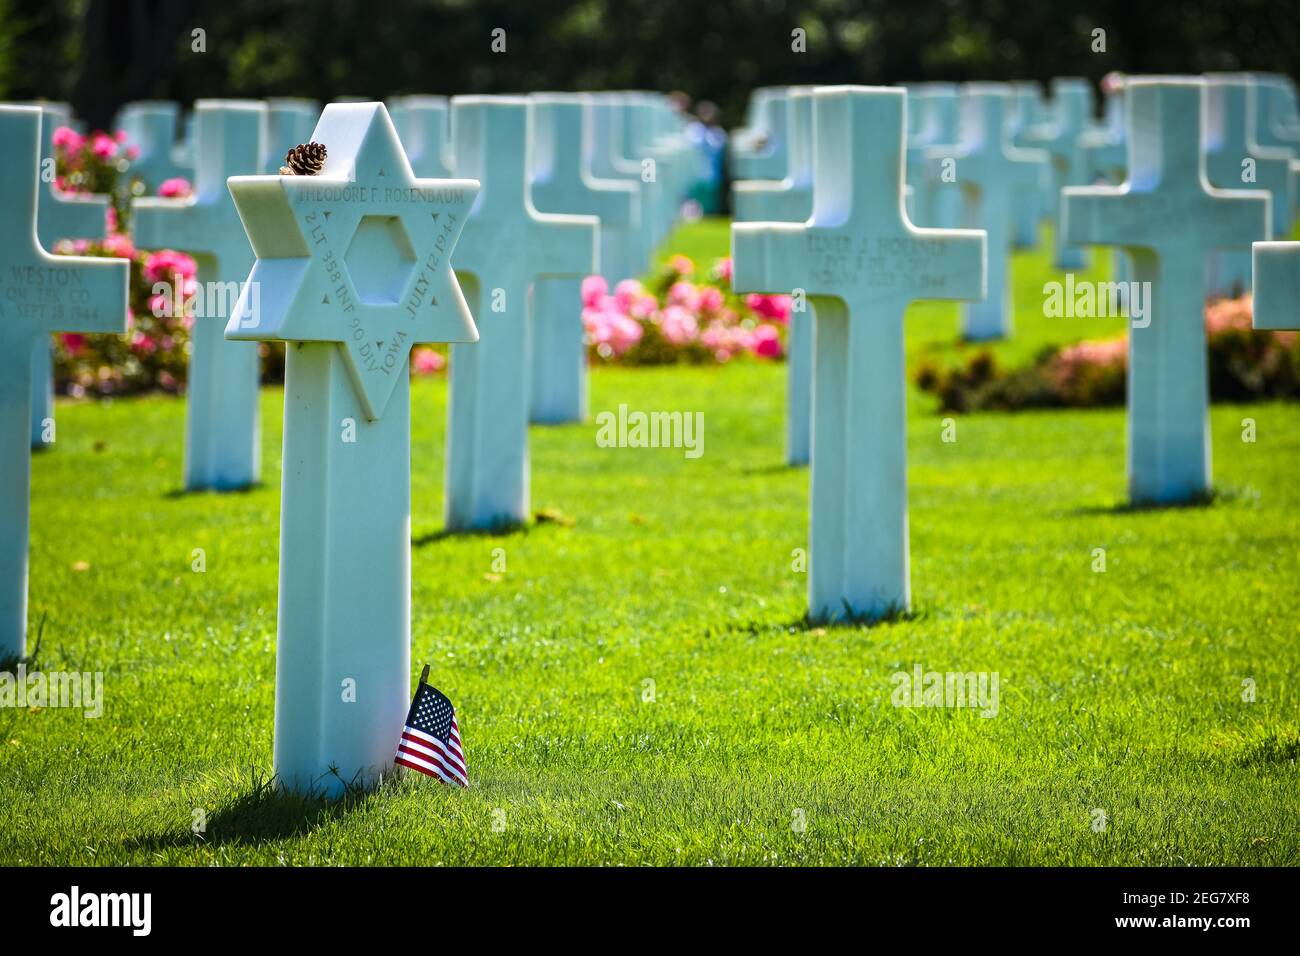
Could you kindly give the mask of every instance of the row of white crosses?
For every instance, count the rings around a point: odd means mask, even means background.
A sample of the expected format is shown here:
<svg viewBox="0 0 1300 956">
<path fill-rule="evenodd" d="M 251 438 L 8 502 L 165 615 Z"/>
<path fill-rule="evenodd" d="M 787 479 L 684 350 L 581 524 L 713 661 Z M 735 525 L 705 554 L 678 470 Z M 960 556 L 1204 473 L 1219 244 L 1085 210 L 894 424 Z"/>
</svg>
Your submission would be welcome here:
<svg viewBox="0 0 1300 956">
<path fill-rule="evenodd" d="M 798 222 L 739 222 L 732 228 L 736 291 L 804 292 L 814 305 L 810 529 L 809 614 L 814 620 L 883 616 L 909 607 L 902 318 L 907 304 L 921 298 L 998 301 L 993 283 L 1003 286 L 1014 206 L 1008 200 L 1021 166 L 1032 168 L 1044 159 L 1012 145 L 1003 118 L 1012 92 L 998 84 L 978 84 L 965 91 L 965 129 L 981 129 L 980 117 L 990 118 L 985 137 L 962 135 L 967 147 L 956 155 L 968 167 L 967 202 L 999 205 L 969 219 L 987 227 L 985 232 L 917 228 L 903 212 L 906 129 L 901 89 L 819 88 L 813 93 L 813 204 L 810 217 Z M 1135 504 L 1195 502 L 1211 489 L 1204 309 L 1208 252 L 1241 247 L 1270 234 L 1268 190 L 1225 190 L 1207 183 L 1203 130 L 1207 101 L 1204 78 L 1133 78 L 1126 88 L 1127 179 L 1120 186 L 1067 186 L 1062 189 L 1058 251 L 1086 245 L 1116 246 L 1132 257 L 1135 279 L 1152 283 L 1151 322 L 1130 332 L 1128 458 L 1130 498 Z M 1271 317 L 1298 295 L 1293 247 L 1256 246 L 1256 262 L 1273 277 L 1262 308 Z M 754 190 L 747 187 L 736 198 L 752 204 Z M 1277 327 L 1296 320 L 1291 317 L 1264 319 Z M 1068 180 L 1073 159 L 1057 172 Z"/>
<path fill-rule="evenodd" d="M 187 485 L 232 488 L 257 480 L 255 342 L 278 338 L 292 343 L 287 356 L 276 765 L 286 786 L 336 792 L 352 779 L 369 779 L 388 765 L 409 678 L 409 350 L 416 342 L 472 342 L 479 336 L 451 268 L 451 252 L 466 229 L 458 261 L 484 329 L 479 346 L 453 350 L 448 442 L 448 525 L 470 529 L 526 519 L 530 348 L 528 293 L 545 276 L 574 279 L 594 272 L 598 260 L 597 217 L 538 213 L 533 188 L 557 205 L 597 205 L 617 228 L 648 209 L 660 230 L 668 228 L 689 168 L 652 98 L 640 95 L 630 111 L 624 95 L 603 103 L 619 122 L 606 124 L 609 140 L 593 140 L 598 102 L 566 97 L 463 97 L 451 102 L 453 165 L 480 180 L 416 179 L 385 110 L 380 104 L 332 105 L 308 135 L 301 123 L 285 128 L 330 147 L 321 177 L 239 176 L 273 167 L 265 103 L 203 100 L 195 107 L 195 195 L 187 200 L 143 200 L 136 209 L 139 244 L 187 249 L 199 259 L 202 280 L 243 284 L 238 298 L 197 322 L 187 441 Z M 4 454 L 0 613 L 0 657 L 19 657 L 25 650 L 31 346 L 55 331 L 121 332 L 125 327 L 126 263 L 49 256 L 20 225 L 4 249 L 5 313 L 6 355 L 24 365 L 4 373 L 0 417 L 6 449 L 21 432 L 22 454 Z M 6 207 L 36 214 L 39 111 L 6 111 L 5 162 L 12 164 Z M 628 150 L 643 149 L 667 176 L 647 207 L 631 176 L 602 184 L 589 174 L 597 153 L 634 163 L 638 184 L 647 166 Z M 342 710 L 334 674 L 365 688 L 367 707 Z M 654 242 L 616 228 L 612 247 L 627 262 Z M 578 291 L 568 319 L 580 329 Z M 68 200 L 74 205 L 103 209 L 102 201 Z M 539 137 L 529 124 L 557 124 Z M 577 121 L 579 151 L 568 149 Z"/>
<path fill-rule="evenodd" d="M 145 102 L 125 106 L 119 121 L 140 150 L 138 172 L 151 190 L 173 176 L 195 177 L 196 195 L 187 199 L 147 199 L 139 201 L 134 226 L 137 243 L 146 248 L 176 247 L 196 257 L 201 288 L 217 292 L 202 299 L 203 313 L 196 323 L 188 389 L 185 486 L 190 491 L 243 489 L 260 481 L 257 378 L 260 363 L 255 348 L 226 343 L 221 336 L 240 277 L 247 275 L 250 252 L 224 186 L 228 176 L 277 171 L 288 148 L 307 139 L 319 113 L 311 100 L 273 99 L 266 101 L 198 101 L 193 112 L 195 169 L 183 165 L 176 142 L 179 110 L 175 103 Z M 617 94 L 605 105 L 579 101 L 563 120 L 572 132 L 575 112 L 588 139 L 552 138 L 565 151 L 539 180 L 553 208 L 580 212 L 588 205 L 569 188 L 550 183 L 556 176 L 577 187 L 595 178 L 591 170 L 600 158 L 613 156 L 632 166 L 617 182 L 596 183 L 592 192 L 636 191 L 635 208 L 605 205 L 593 210 L 610 224 L 604 241 L 612 282 L 639 271 L 672 222 L 684 184 L 644 185 L 644 159 L 657 158 L 660 173 L 684 169 L 682 141 L 664 142 L 665 102 L 649 94 Z M 540 347 L 535 350 L 533 421 L 580 422 L 585 415 L 585 353 L 577 283 L 557 288 L 548 283 L 539 290 Z M 393 101 L 395 122 L 416 168 L 428 177 L 451 175 L 447 99 L 413 95 Z M 104 202 L 96 200 L 97 222 L 90 202 L 54 200 L 49 205 L 50 229 L 42 234 L 47 248 L 59 237 L 98 235 L 102 231 Z M 47 350 L 36 356 L 34 383 L 32 424 L 34 442 L 49 432 L 52 415 L 52 373 Z M 581 116 L 584 107 L 590 115 L 602 108 L 617 111 L 620 122 L 599 141 L 592 138 L 593 115 Z M 543 136 L 563 111 L 546 111 Z M 60 214 L 69 206 L 80 215 L 75 222 Z M 46 123 L 46 141 L 55 122 Z"/>
</svg>

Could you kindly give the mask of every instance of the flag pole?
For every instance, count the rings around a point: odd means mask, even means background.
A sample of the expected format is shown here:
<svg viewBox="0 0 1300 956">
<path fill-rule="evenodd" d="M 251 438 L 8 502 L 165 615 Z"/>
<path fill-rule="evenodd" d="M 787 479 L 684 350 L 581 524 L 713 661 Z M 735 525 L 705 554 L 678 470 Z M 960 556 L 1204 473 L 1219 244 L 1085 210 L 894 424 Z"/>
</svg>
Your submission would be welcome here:
<svg viewBox="0 0 1300 956">
<path fill-rule="evenodd" d="M 430 670 L 430 665 L 426 664 L 423 667 L 420 677 L 420 684 L 423 685 L 427 684 Z"/>
</svg>

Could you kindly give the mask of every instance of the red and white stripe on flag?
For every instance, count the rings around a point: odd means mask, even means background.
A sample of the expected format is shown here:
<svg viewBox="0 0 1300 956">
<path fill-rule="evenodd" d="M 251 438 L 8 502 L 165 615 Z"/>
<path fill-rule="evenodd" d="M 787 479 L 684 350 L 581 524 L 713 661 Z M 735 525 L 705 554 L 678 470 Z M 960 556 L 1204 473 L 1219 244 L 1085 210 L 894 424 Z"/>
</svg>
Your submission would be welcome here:
<svg viewBox="0 0 1300 956">
<path fill-rule="evenodd" d="M 409 725 L 405 725 L 395 760 L 397 764 L 440 779 L 444 782 L 469 787 L 457 722 L 453 716 L 446 746 L 440 740 Z"/>
</svg>

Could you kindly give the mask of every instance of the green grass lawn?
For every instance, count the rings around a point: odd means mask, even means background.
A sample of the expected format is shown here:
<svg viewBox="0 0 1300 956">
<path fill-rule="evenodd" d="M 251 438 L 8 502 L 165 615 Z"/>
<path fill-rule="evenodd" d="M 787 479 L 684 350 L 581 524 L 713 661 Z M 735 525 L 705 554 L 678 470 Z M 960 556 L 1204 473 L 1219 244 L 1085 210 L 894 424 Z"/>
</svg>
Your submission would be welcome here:
<svg viewBox="0 0 1300 956">
<path fill-rule="evenodd" d="M 329 806 L 277 797 L 270 788 L 277 577 L 281 392 L 264 391 L 265 486 L 245 495 L 179 495 L 184 405 L 171 398 L 59 405 L 58 447 L 34 460 L 31 595 L 33 629 L 45 619 L 40 659 L 45 669 L 105 672 L 105 715 L 93 720 L 69 710 L 0 710 L 0 864 L 1295 864 L 1300 858 L 1300 408 L 1286 405 L 1215 406 L 1212 418 L 1217 499 L 1208 507 L 1126 511 L 1122 410 L 962 416 L 956 443 L 944 443 L 932 399 L 914 393 L 909 420 L 913 616 L 873 627 L 809 628 L 804 623 L 806 575 L 792 571 L 792 550 L 806 546 L 808 472 L 782 466 L 784 367 L 738 362 L 726 367 L 595 371 L 591 407 L 704 411 L 705 454 L 596 447 L 594 424 L 532 430 L 533 504 L 560 517 L 505 536 L 440 536 L 446 380 L 420 380 L 414 389 L 413 656 L 458 706 L 474 788 L 465 792 L 419 778 Z M 1043 343 L 1116 333 L 1120 322 L 1043 319 L 1040 288 L 1050 276 L 1045 252 L 1016 258 L 1017 335 L 996 349 L 1007 362 L 1028 359 Z M 994 671 L 1000 676 L 999 713 L 893 707 L 891 674 L 919 665 L 930 671 Z M 955 351 L 956 309 L 922 305 L 909 316 L 909 358 Z M 672 247 L 704 260 L 726 251 L 726 224 L 704 223 L 683 231 Z M 1242 418 L 1256 419 L 1258 442 L 1241 441 Z M 191 571 L 193 549 L 205 549 L 207 572 Z M 196 808 L 207 817 L 206 834 L 190 833 Z M 1094 548 L 1106 548 L 1106 572 L 1093 572 Z M 1254 680 L 1256 701 L 1243 701 L 1243 680 Z M 508 567 L 492 572 L 498 547 Z"/>
</svg>

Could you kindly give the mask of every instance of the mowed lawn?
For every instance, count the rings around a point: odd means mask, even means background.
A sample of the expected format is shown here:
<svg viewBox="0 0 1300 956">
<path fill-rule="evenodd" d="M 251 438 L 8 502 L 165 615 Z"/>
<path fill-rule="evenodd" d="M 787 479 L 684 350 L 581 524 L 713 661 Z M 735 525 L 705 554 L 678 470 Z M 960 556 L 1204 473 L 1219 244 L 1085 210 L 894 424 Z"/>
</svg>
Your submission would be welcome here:
<svg viewBox="0 0 1300 956">
<path fill-rule="evenodd" d="M 909 425 L 913 615 L 882 625 L 811 628 L 804 623 L 806 575 L 792 570 L 792 551 L 806 546 L 808 472 L 783 466 L 784 367 L 740 361 L 726 367 L 594 371 L 591 408 L 704 412 L 705 451 L 597 448 L 594 424 L 532 429 L 533 503 L 547 518 L 513 535 L 441 535 L 446 379 L 420 380 L 414 390 L 413 659 L 458 706 L 473 785 L 469 792 L 409 778 L 332 805 L 279 797 L 271 788 L 281 392 L 264 391 L 265 486 L 241 495 L 179 494 L 184 406 L 169 397 L 59 406 L 58 446 L 34 460 L 31 615 L 45 669 L 105 672 L 105 711 L 97 720 L 66 709 L 0 710 L 0 864 L 1296 864 L 1300 851 L 1300 406 L 1215 406 L 1212 417 L 1216 498 L 1208 507 L 1126 510 L 1123 411 L 963 415 L 949 444 L 930 397 L 913 394 Z M 1050 276 L 1045 252 L 1016 258 L 1017 337 L 997 350 L 1006 361 L 1025 361 L 1045 343 L 1116 333 L 1120 321 L 1043 319 L 1041 286 Z M 924 670 L 998 673 L 999 711 L 895 708 L 891 674 Z M 924 304 L 909 314 L 909 359 L 956 360 L 956 308 Z M 687 228 L 670 247 L 705 260 L 726 250 L 725 222 Z M 1257 442 L 1241 441 L 1244 417 L 1256 420 Z M 192 571 L 193 549 L 205 550 L 206 572 Z M 1105 548 L 1105 572 L 1094 572 L 1095 548 Z"/>
</svg>

